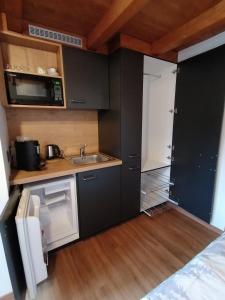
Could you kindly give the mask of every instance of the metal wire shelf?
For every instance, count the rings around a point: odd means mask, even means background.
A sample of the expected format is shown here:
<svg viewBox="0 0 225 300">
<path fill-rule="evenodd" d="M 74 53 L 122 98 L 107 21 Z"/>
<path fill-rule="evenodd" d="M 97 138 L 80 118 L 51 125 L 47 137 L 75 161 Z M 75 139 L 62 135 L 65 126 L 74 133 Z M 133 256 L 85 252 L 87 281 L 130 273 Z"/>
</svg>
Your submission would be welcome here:
<svg viewBox="0 0 225 300">
<path fill-rule="evenodd" d="M 149 209 L 153 209 L 152 208 L 168 201 L 170 201 L 169 194 L 169 187 L 174 184 L 170 180 L 170 167 L 165 167 L 159 169 L 143 172 L 141 176 L 141 211 L 146 213 Z"/>
</svg>

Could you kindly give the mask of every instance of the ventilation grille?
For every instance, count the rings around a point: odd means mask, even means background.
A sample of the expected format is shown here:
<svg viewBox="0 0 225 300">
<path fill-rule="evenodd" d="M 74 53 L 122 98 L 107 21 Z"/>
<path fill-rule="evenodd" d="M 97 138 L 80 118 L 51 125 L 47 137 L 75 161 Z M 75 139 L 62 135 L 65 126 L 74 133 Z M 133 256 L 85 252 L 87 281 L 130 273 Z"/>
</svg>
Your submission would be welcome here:
<svg viewBox="0 0 225 300">
<path fill-rule="evenodd" d="M 32 25 L 29 24 L 29 35 L 39 37 L 50 40 L 56 41 L 58 42 L 67 44 L 82 48 L 83 47 L 82 43 L 82 39 L 75 36 L 70 35 L 62 33 L 55 31 L 50 30 L 40 27 Z"/>
</svg>

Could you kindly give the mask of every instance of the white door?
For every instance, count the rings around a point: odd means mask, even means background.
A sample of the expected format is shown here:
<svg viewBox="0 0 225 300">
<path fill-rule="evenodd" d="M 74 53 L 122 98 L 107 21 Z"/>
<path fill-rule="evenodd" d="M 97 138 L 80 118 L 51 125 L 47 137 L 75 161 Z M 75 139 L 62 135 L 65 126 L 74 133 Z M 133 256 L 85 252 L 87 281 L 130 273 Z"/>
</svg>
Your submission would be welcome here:
<svg viewBox="0 0 225 300">
<path fill-rule="evenodd" d="M 30 195 L 30 191 L 28 189 L 24 189 L 21 197 L 17 212 L 16 219 L 16 223 L 21 253 L 23 264 L 29 297 L 33 300 L 36 296 L 37 290 L 37 284 L 47 278 L 47 263 L 45 260 L 45 255 L 44 250 L 46 249 L 45 244 L 44 233 L 41 226 L 40 219 L 40 198 L 36 195 Z"/>
<path fill-rule="evenodd" d="M 174 108 L 176 78 L 176 64 L 171 63 L 150 57 L 146 56 L 144 58 L 143 98 L 143 107 L 142 130 L 142 172 L 171 165 L 171 149 L 173 126 L 173 113 L 169 112 Z"/>
</svg>

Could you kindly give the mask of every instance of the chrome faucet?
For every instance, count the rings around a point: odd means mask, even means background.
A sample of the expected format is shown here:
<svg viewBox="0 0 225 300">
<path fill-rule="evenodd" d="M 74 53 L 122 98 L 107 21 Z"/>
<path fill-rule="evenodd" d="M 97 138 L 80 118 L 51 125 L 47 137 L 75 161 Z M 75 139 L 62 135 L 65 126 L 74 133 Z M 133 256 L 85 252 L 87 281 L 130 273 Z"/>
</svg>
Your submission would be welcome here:
<svg viewBox="0 0 225 300">
<path fill-rule="evenodd" d="M 83 144 L 82 146 L 81 144 L 80 151 L 80 157 L 83 159 L 85 157 L 86 153 L 85 154 L 85 149 L 87 146 L 87 144 Z"/>
</svg>

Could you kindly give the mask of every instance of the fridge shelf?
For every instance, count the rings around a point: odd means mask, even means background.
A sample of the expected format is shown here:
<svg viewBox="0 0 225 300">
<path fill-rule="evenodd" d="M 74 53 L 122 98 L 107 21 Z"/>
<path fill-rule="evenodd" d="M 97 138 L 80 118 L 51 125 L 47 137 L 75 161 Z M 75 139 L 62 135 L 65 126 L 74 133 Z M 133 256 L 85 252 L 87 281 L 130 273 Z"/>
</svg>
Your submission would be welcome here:
<svg viewBox="0 0 225 300">
<path fill-rule="evenodd" d="M 70 190 L 70 184 L 66 182 L 61 182 L 63 183 L 52 184 L 46 185 L 44 188 L 45 197 L 46 196 L 48 196 L 56 193 L 68 191 Z"/>
<path fill-rule="evenodd" d="M 66 192 L 59 192 L 61 193 L 56 193 L 49 195 L 45 197 L 45 203 L 47 206 L 50 205 L 63 201 L 67 201 L 68 199 Z"/>
</svg>

